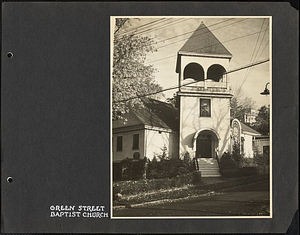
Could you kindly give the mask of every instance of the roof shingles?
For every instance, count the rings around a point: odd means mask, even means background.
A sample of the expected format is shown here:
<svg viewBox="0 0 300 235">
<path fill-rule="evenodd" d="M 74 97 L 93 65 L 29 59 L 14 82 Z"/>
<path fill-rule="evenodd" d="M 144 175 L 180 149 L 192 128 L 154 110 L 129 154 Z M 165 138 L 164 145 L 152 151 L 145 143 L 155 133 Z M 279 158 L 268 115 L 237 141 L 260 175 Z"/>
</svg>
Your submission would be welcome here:
<svg viewBox="0 0 300 235">
<path fill-rule="evenodd" d="M 179 51 L 179 54 L 190 54 L 209 55 L 222 56 L 228 58 L 232 58 L 232 55 L 225 47 L 215 36 L 205 25 L 203 22 L 200 25 L 182 47 Z"/>
</svg>

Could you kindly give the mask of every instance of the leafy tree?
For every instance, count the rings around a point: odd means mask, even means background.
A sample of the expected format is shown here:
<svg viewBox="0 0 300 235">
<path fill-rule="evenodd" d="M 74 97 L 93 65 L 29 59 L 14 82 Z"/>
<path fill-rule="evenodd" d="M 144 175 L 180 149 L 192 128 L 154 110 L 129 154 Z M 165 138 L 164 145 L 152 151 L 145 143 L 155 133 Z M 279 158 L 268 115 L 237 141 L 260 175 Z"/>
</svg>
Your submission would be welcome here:
<svg viewBox="0 0 300 235">
<path fill-rule="evenodd" d="M 173 97 L 169 98 L 166 99 L 166 102 L 170 104 L 174 107 L 177 108 L 179 103 L 179 97 L 177 93 L 177 92 L 173 94 Z"/>
<path fill-rule="evenodd" d="M 239 165 L 242 159 L 242 156 L 240 152 L 240 144 L 239 142 L 235 142 L 233 145 L 232 157 L 233 159 L 237 164 L 238 165 Z"/>
<path fill-rule="evenodd" d="M 253 126 L 254 129 L 262 134 L 267 135 L 269 135 L 270 129 L 270 108 L 269 104 L 268 106 L 263 105 L 258 111 L 258 115 L 257 115 L 255 124 Z"/>
<path fill-rule="evenodd" d="M 233 90 L 234 95 L 231 100 L 230 103 L 230 113 L 231 117 L 236 118 L 240 121 L 243 122 L 244 122 L 244 117 L 246 113 L 250 112 L 251 109 L 254 109 L 256 104 L 254 100 L 253 99 L 246 96 L 244 94 L 241 88 L 240 88 Z"/>
<path fill-rule="evenodd" d="M 154 74 L 156 70 L 153 65 L 147 65 L 145 62 L 147 53 L 152 53 L 156 51 L 154 47 L 155 43 L 154 40 L 146 36 L 138 35 L 133 31 L 130 33 L 126 33 L 127 28 L 131 25 L 130 22 L 135 19 L 123 18 L 117 18 L 115 22 L 113 57 L 112 86 L 112 115 L 113 119 L 122 118 L 122 114 L 128 112 L 130 107 L 133 108 L 143 106 L 141 99 L 132 99 L 130 98 L 162 90 L 161 86 L 156 83 L 154 79 Z M 119 102 L 129 99 L 127 102 Z"/>
</svg>

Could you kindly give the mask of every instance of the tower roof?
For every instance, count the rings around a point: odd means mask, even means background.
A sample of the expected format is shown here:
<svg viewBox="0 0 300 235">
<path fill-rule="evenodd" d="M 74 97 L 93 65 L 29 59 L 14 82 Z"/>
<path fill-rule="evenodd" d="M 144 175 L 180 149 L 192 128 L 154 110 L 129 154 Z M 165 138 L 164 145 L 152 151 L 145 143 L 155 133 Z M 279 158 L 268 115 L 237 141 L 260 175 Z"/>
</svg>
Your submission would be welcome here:
<svg viewBox="0 0 300 235">
<path fill-rule="evenodd" d="M 206 56 L 208 55 L 216 57 L 232 58 L 232 55 L 225 47 L 216 37 L 205 25 L 202 21 L 200 25 L 194 32 L 191 36 L 182 47 L 179 51 L 179 54 L 197 55 L 201 55 Z"/>
</svg>

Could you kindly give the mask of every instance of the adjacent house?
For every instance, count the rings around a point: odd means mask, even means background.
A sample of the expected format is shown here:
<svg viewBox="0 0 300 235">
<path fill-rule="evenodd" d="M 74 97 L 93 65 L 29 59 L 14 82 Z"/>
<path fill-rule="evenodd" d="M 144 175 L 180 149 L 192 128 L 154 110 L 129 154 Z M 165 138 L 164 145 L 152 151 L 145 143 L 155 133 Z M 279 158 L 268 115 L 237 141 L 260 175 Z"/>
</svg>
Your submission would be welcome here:
<svg viewBox="0 0 300 235">
<path fill-rule="evenodd" d="M 262 135 L 261 134 L 248 126 L 237 119 L 232 119 L 231 122 L 231 150 L 232 152 L 234 143 L 237 143 L 239 147 L 240 151 L 240 152 L 244 157 L 249 158 L 253 158 L 255 151 L 255 139 Z"/>
<path fill-rule="evenodd" d="M 150 161 L 155 156 L 159 156 L 164 153 L 168 156 L 177 156 L 178 140 L 178 110 L 176 109 L 170 104 L 156 100 L 145 98 L 143 100 L 145 107 L 134 109 L 130 109 L 130 112 L 124 115 L 124 119 L 117 120 L 113 121 L 113 161 L 116 162 L 120 161 L 126 158 L 142 158 L 147 157 Z"/>
<path fill-rule="evenodd" d="M 244 118 L 244 123 L 251 124 L 255 123 L 256 122 L 256 118 L 258 114 L 258 111 L 253 109 L 249 109 L 246 113 L 245 111 Z"/>
</svg>

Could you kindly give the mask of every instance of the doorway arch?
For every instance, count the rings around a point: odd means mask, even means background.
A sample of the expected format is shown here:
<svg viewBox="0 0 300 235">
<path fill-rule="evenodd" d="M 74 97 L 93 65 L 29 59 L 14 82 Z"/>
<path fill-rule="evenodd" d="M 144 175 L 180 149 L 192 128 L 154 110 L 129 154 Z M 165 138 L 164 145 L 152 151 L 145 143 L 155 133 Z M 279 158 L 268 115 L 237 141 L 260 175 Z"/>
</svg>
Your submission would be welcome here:
<svg viewBox="0 0 300 235">
<path fill-rule="evenodd" d="M 193 147 L 195 152 L 195 157 L 198 158 L 216 158 L 216 149 L 218 148 L 220 139 L 218 133 L 211 129 L 206 129 L 196 132 L 196 133 L 194 137 L 194 143 Z"/>
</svg>

